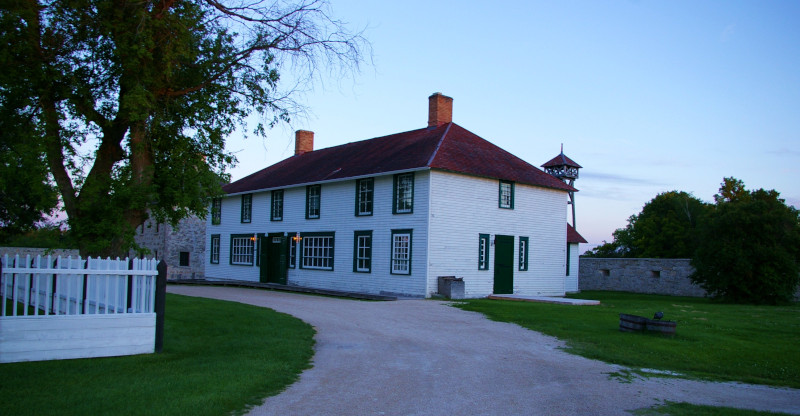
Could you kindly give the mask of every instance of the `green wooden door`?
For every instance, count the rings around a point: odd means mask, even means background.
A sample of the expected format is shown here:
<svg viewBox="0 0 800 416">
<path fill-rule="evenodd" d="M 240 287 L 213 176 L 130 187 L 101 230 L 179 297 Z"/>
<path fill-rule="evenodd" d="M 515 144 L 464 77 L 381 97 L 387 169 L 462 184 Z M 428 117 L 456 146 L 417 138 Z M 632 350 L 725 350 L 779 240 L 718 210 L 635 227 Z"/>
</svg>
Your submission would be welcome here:
<svg viewBox="0 0 800 416">
<path fill-rule="evenodd" d="M 513 270 L 514 252 L 513 248 L 514 240 L 514 236 L 509 236 L 495 235 L 495 247 L 494 284 L 493 293 L 498 294 L 509 294 L 513 293 Z"/>
<path fill-rule="evenodd" d="M 273 233 L 261 238 L 260 281 L 267 283 L 287 284 L 287 261 L 288 239 L 281 233 Z"/>
</svg>

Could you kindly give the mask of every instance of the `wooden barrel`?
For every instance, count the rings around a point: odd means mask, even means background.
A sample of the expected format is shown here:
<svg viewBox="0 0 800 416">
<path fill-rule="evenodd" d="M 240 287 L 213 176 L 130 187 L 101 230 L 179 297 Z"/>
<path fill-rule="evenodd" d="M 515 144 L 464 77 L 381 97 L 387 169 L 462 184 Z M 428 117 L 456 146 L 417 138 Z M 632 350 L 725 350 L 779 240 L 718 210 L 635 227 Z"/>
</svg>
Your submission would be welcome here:
<svg viewBox="0 0 800 416">
<path fill-rule="evenodd" d="M 620 331 L 627 332 L 635 332 L 644 331 L 648 319 L 644 317 L 634 315 L 624 314 L 620 314 L 620 321 L 619 325 Z"/>
<path fill-rule="evenodd" d="M 646 330 L 649 331 L 659 333 L 663 335 L 671 336 L 675 335 L 676 329 L 676 321 L 671 321 L 648 320 L 646 324 Z"/>
</svg>

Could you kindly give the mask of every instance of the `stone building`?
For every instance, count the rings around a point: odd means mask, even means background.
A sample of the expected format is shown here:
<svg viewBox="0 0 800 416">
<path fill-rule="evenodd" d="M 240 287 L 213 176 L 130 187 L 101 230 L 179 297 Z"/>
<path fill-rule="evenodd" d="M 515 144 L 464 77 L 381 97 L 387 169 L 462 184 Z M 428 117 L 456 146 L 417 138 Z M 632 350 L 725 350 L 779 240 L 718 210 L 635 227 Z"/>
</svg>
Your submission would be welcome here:
<svg viewBox="0 0 800 416">
<path fill-rule="evenodd" d="M 138 228 L 135 238 L 136 243 L 142 247 L 150 250 L 149 254 L 144 257 L 152 257 L 158 260 L 165 260 L 168 266 L 168 279 L 195 279 L 203 278 L 205 274 L 205 235 L 206 221 L 199 218 L 192 216 L 180 221 L 176 227 L 172 227 L 170 224 L 158 223 L 153 220 L 148 220 Z"/>
</svg>

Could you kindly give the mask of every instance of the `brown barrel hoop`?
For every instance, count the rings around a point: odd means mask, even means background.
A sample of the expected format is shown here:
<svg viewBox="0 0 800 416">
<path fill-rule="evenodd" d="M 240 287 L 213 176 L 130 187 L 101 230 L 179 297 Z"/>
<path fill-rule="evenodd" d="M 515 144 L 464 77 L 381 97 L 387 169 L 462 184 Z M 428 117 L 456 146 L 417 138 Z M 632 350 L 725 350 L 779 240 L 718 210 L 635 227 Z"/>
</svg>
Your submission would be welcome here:
<svg viewBox="0 0 800 416">
<path fill-rule="evenodd" d="M 675 335 L 676 329 L 676 321 L 668 321 L 648 320 L 646 327 L 647 331 L 650 331 L 660 333 L 664 335 Z"/>
<path fill-rule="evenodd" d="M 619 325 L 620 331 L 627 332 L 637 332 L 644 331 L 648 320 L 647 318 L 639 316 L 626 314 L 620 314 L 620 321 Z"/>
</svg>

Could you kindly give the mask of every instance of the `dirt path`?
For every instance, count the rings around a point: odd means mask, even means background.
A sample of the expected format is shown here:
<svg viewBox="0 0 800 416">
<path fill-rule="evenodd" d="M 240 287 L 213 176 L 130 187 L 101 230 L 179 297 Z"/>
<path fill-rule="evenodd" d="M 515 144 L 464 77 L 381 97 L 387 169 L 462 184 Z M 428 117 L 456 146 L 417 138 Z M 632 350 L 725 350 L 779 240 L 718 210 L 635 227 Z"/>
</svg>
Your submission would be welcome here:
<svg viewBox="0 0 800 416">
<path fill-rule="evenodd" d="M 367 302 L 247 289 L 192 286 L 168 286 L 171 293 L 222 299 L 266 307 L 295 316 L 313 325 L 317 331 L 313 368 L 304 372 L 298 382 L 251 411 L 252 415 L 627 415 L 629 410 L 645 408 L 667 401 L 745 408 L 800 414 L 800 390 L 730 383 L 712 383 L 687 380 L 654 378 L 625 381 L 611 376 L 624 368 L 568 354 L 558 349 L 562 344 L 559 340 L 510 324 L 490 321 L 480 314 L 449 307 L 441 302 L 422 300 L 386 302 Z"/>
</svg>

